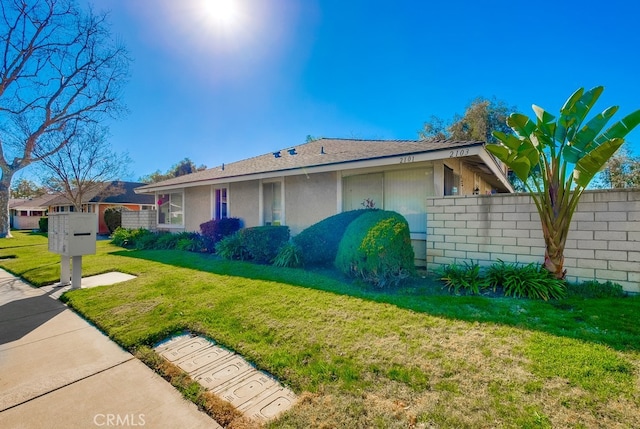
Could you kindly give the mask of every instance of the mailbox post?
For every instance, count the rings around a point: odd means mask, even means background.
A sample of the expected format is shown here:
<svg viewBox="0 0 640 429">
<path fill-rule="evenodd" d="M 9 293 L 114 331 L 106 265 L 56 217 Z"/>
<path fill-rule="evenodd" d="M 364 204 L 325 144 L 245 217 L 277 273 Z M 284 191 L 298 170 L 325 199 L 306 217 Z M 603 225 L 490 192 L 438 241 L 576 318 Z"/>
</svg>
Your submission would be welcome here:
<svg viewBox="0 0 640 429">
<path fill-rule="evenodd" d="M 73 266 L 73 272 L 71 278 L 71 287 L 75 289 L 81 287 L 82 271 L 82 255 L 92 254 L 96 254 L 96 215 L 89 213 L 58 213 L 49 215 L 48 250 L 61 255 L 61 270 L 60 285 L 68 285 L 70 277 L 69 274 L 69 268 L 70 258 L 72 258 Z"/>
</svg>

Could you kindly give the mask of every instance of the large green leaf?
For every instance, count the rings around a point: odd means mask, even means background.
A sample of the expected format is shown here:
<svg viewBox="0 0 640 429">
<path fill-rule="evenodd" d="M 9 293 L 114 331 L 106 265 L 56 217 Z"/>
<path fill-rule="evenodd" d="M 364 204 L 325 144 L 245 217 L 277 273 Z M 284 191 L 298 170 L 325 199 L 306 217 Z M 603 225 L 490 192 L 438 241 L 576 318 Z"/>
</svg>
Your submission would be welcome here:
<svg viewBox="0 0 640 429">
<path fill-rule="evenodd" d="M 617 106 L 613 106 L 606 109 L 606 110 L 592 118 L 588 123 L 584 125 L 574 137 L 570 144 L 582 150 L 587 150 L 592 146 L 596 146 L 594 140 L 604 127 L 613 115 L 617 112 L 618 108 Z"/>
<path fill-rule="evenodd" d="M 571 110 L 574 106 L 577 101 L 581 98 L 584 92 L 584 88 L 579 88 L 569 97 L 563 106 L 560 111 L 561 115 L 568 115 Z"/>
<path fill-rule="evenodd" d="M 578 147 L 567 145 L 563 148 L 562 155 L 566 162 L 575 164 L 581 158 L 585 155 L 585 151 Z"/>
<path fill-rule="evenodd" d="M 486 149 L 502 162 L 508 165 L 507 162 L 509 158 L 513 152 L 506 147 L 500 144 L 487 144 Z"/>
<path fill-rule="evenodd" d="M 597 173 L 600 171 L 607 161 L 611 158 L 624 142 L 624 139 L 620 138 L 616 138 L 602 143 L 586 154 L 577 162 L 574 170 L 573 177 L 576 184 L 582 187 L 586 187 Z"/>
<path fill-rule="evenodd" d="M 583 93 L 581 97 L 566 111 L 562 112 L 562 116 L 565 116 L 571 119 L 571 125 L 567 126 L 567 130 L 566 139 L 569 141 L 573 140 L 576 133 L 593 106 L 597 101 L 604 89 L 602 86 L 597 86 L 588 91 Z"/>
<path fill-rule="evenodd" d="M 556 121 L 556 117 L 553 115 L 547 112 L 542 108 L 536 105 L 532 106 L 538 120 L 537 125 L 538 128 L 545 136 L 549 136 L 544 140 L 544 144 L 551 146 L 551 145 L 555 146 L 554 135 L 555 137 Z"/>
<path fill-rule="evenodd" d="M 519 136 L 525 137 L 529 137 L 536 128 L 536 124 L 532 121 L 525 115 L 518 113 L 512 113 L 507 119 L 507 125 L 513 129 Z"/>
<path fill-rule="evenodd" d="M 490 144 L 486 146 L 487 150 L 494 155 L 512 170 L 520 180 L 525 181 L 528 179 L 531 169 L 531 164 L 528 157 L 521 155 L 514 151 L 500 144 Z"/>
<path fill-rule="evenodd" d="M 636 111 L 628 115 L 620 121 L 611 126 L 609 129 L 595 139 L 594 141 L 596 144 L 600 144 L 605 141 L 612 139 L 623 138 L 638 125 L 640 124 L 640 110 L 636 110 Z"/>
<path fill-rule="evenodd" d="M 529 177 L 531 170 L 531 166 L 528 159 L 525 157 L 517 157 L 519 158 L 512 159 L 510 163 L 507 164 L 510 168 L 522 182 L 526 182 Z"/>
<path fill-rule="evenodd" d="M 520 146 L 522 144 L 522 140 L 511 134 L 507 134 L 499 131 L 492 131 L 492 135 L 510 149 L 513 150 L 517 150 Z"/>
</svg>

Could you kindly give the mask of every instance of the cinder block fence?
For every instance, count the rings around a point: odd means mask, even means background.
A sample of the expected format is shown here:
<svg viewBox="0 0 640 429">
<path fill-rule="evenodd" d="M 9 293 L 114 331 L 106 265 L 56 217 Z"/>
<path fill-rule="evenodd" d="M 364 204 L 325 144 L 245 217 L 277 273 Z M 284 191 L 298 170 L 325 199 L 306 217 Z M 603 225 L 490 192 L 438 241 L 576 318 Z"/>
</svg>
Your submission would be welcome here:
<svg viewBox="0 0 640 429">
<path fill-rule="evenodd" d="M 542 263 L 545 251 L 539 215 L 529 194 L 496 194 L 492 195 L 435 197 L 427 199 L 427 268 L 431 270 L 450 263 L 476 262 L 485 267 L 500 260 L 510 263 Z M 640 189 L 630 190 L 603 190 L 585 191 L 573 216 L 564 254 L 568 280 L 573 281 L 595 280 L 602 281 L 611 280 L 622 285 L 626 291 L 640 293 Z"/>
<path fill-rule="evenodd" d="M 140 211 L 122 210 L 122 227 L 126 229 L 133 229 L 142 228 L 154 231 L 156 228 L 156 210 L 138 210 Z"/>
</svg>

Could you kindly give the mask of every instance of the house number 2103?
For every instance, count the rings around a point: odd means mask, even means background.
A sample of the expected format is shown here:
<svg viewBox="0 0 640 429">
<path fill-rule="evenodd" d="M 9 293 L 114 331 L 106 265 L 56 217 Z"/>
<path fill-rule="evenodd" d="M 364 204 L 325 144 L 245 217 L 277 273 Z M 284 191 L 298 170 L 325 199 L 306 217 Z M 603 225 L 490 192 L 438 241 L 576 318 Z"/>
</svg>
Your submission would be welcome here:
<svg viewBox="0 0 640 429">
<path fill-rule="evenodd" d="M 449 157 L 451 158 L 456 157 L 460 157 L 465 156 L 469 154 L 469 149 L 459 149 L 461 150 L 450 151 Z"/>
<path fill-rule="evenodd" d="M 400 158 L 400 163 L 410 163 L 415 161 L 415 157 L 413 156 L 403 156 L 401 157 Z"/>
</svg>

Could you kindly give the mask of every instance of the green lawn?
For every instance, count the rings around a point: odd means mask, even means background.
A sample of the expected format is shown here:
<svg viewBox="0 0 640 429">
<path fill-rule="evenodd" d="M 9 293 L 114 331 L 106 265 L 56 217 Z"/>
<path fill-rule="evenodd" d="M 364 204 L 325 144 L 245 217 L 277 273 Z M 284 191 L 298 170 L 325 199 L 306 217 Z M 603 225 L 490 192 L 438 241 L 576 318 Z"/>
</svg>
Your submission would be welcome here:
<svg viewBox="0 0 640 429">
<path fill-rule="evenodd" d="M 369 292 L 330 273 L 277 268 L 220 260 L 212 256 L 176 251 L 127 251 L 99 241 L 97 255 L 84 258 L 83 275 L 116 270 L 137 275 L 137 279 L 118 285 L 66 293 L 67 303 L 128 349 L 149 345 L 171 333 L 185 329 L 199 332 L 234 350 L 294 389 L 301 398 L 297 406 L 271 425 L 275 427 L 513 427 L 640 427 L 640 298 L 583 300 L 578 298 L 547 302 L 500 298 L 448 296 L 428 279 L 417 279 L 397 294 Z M 0 239 L 0 266 L 38 286 L 57 281 L 59 274 L 59 256 L 48 253 L 45 237 L 17 232 L 14 239 Z"/>
</svg>

